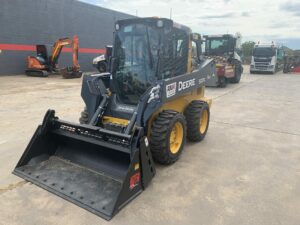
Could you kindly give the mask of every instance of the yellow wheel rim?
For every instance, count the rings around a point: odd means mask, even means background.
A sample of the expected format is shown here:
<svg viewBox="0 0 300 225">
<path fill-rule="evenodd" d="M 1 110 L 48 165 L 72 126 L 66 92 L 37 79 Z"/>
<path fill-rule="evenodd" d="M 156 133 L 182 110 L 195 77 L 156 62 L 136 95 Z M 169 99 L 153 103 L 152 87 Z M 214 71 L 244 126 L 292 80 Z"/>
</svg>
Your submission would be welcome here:
<svg viewBox="0 0 300 225">
<path fill-rule="evenodd" d="M 207 109 L 203 111 L 200 119 L 200 132 L 201 134 L 205 133 L 206 129 L 207 129 L 208 121 L 208 111 Z"/>
<path fill-rule="evenodd" d="M 173 128 L 172 129 L 169 140 L 170 144 L 170 150 L 172 154 L 176 154 L 179 150 L 181 146 L 183 139 L 183 126 L 180 122 L 176 122 Z"/>
</svg>

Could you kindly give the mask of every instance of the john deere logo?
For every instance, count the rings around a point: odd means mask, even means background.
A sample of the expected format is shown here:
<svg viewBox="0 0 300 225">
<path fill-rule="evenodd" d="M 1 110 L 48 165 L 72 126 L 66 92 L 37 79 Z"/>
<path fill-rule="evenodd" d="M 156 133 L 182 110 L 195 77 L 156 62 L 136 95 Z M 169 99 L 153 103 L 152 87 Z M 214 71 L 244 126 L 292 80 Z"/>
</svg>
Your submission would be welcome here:
<svg viewBox="0 0 300 225">
<path fill-rule="evenodd" d="M 195 86 L 195 79 L 196 78 L 192 79 L 182 82 L 183 81 L 179 81 L 178 90 L 179 91 L 181 91 L 193 86 Z"/>
<path fill-rule="evenodd" d="M 168 98 L 174 96 L 176 93 L 176 82 L 172 83 L 166 86 L 166 97 Z"/>
</svg>

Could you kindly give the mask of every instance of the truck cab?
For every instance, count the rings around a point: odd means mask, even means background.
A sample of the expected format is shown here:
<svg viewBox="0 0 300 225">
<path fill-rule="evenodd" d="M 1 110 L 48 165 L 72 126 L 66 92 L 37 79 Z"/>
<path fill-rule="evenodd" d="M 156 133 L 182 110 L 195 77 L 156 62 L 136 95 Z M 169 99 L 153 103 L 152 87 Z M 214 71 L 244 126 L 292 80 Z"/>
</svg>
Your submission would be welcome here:
<svg viewBox="0 0 300 225">
<path fill-rule="evenodd" d="M 253 50 L 252 56 L 251 58 L 250 73 L 266 72 L 274 74 L 276 71 L 282 68 L 283 62 L 284 52 L 282 48 L 275 45 L 273 41 L 271 44 L 265 43 L 260 43 L 256 44 Z"/>
</svg>

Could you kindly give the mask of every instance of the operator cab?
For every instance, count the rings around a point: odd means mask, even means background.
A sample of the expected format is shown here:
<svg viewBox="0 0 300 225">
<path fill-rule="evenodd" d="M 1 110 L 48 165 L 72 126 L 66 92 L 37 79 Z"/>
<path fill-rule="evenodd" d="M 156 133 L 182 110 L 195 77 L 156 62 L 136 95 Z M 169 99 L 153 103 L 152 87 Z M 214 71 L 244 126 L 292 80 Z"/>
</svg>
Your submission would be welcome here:
<svg viewBox="0 0 300 225">
<path fill-rule="evenodd" d="M 36 59 L 43 65 L 48 65 L 49 62 L 48 57 L 48 51 L 46 45 L 36 45 L 36 52 L 37 54 Z"/>
<path fill-rule="evenodd" d="M 236 44 L 236 38 L 232 35 L 227 34 L 225 35 L 218 35 L 204 36 L 206 40 L 205 43 L 205 55 L 208 56 L 230 56 L 234 53 Z"/>
<path fill-rule="evenodd" d="M 120 103 L 131 105 L 137 105 L 140 98 L 147 90 L 151 86 L 157 83 L 158 80 L 169 78 L 187 73 L 187 65 L 190 33 L 190 29 L 184 26 L 175 23 L 171 20 L 167 19 L 153 18 L 145 19 L 131 19 L 120 21 L 116 24 L 115 38 L 113 51 L 111 73 L 113 77 L 113 92 L 116 93 L 117 99 Z"/>
<path fill-rule="evenodd" d="M 117 121 L 111 118 L 116 118 L 129 121 L 137 109 L 140 99 L 145 95 L 147 95 L 150 88 L 154 87 L 163 80 L 181 75 L 192 71 L 192 60 L 189 51 L 191 40 L 193 40 L 190 28 L 178 24 L 169 19 L 153 18 L 137 18 L 118 21 L 115 25 L 115 30 L 112 56 L 109 61 L 109 66 L 110 72 L 104 76 L 110 76 L 108 84 L 104 86 L 110 90 L 110 94 L 108 104 L 103 115 L 111 124 Z M 100 97 L 95 98 L 90 96 L 88 91 L 83 91 L 83 95 L 89 112 L 95 112 L 95 106 L 100 104 Z M 201 40 L 200 35 L 195 40 L 198 46 L 196 52 L 200 51 L 200 46 L 199 41 Z M 107 81 L 107 77 L 103 79 L 104 74 L 99 74 L 99 79 Z M 95 99 L 95 103 L 86 103 L 93 101 L 90 99 Z M 83 82 L 83 85 L 87 87 L 87 82 Z M 200 57 L 197 52 L 196 58 Z M 112 128 L 105 127 L 107 130 Z M 88 90 L 86 87 L 82 90 Z"/>
</svg>

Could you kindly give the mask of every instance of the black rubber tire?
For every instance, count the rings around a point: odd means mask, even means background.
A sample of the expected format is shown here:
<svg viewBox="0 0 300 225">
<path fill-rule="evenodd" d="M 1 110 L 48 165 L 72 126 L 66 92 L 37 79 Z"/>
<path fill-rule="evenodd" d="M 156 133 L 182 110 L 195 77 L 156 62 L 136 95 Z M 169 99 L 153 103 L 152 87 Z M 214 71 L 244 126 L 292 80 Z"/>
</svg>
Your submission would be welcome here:
<svg viewBox="0 0 300 225">
<path fill-rule="evenodd" d="M 100 73 L 108 72 L 107 71 L 107 64 L 104 62 L 98 62 L 98 64 L 97 68 Z"/>
<path fill-rule="evenodd" d="M 173 163 L 178 160 L 184 148 L 186 140 L 186 121 L 184 115 L 178 112 L 171 110 L 166 110 L 159 113 L 159 114 L 154 121 L 151 128 L 150 141 L 150 147 L 152 154 L 153 158 L 156 162 L 161 164 L 168 165 Z M 169 141 L 171 132 L 176 122 L 180 122 L 183 127 L 183 139 L 180 147 L 176 154 L 172 153 L 170 149 L 170 145 Z"/>
<path fill-rule="evenodd" d="M 193 142 L 198 142 L 202 141 L 205 137 L 209 126 L 210 115 L 210 111 L 209 106 L 206 102 L 198 100 L 193 100 L 188 106 L 185 111 L 185 115 L 187 124 L 187 139 Z M 200 130 L 200 119 L 204 110 L 208 110 L 208 119 L 207 126 L 205 130 L 205 132 L 201 133 Z"/>
<path fill-rule="evenodd" d="M 227 80 L 225 76 L 220 77 L 218 78 L 219 80 L 219 87 L 224 88 L 227 86 Z"/>
<path fill-rule="evenodd" d="M 235 63 L 234 74 L 235 74 L 233 78 L 230 78 L 229 82 L 230 81 L 232 83 L 239 83 L 240 81 L 243 70 L 241 63 L 237 62 Z"/>
<path fill-rule="evenodd" d="M 89 121 L 88 116 L 88 112 L 86 108 L 86 106 L 83 111 L 82 110 L 81 115 L 79 119 L 80 124 L 88 124 Z"/>
</svg>

